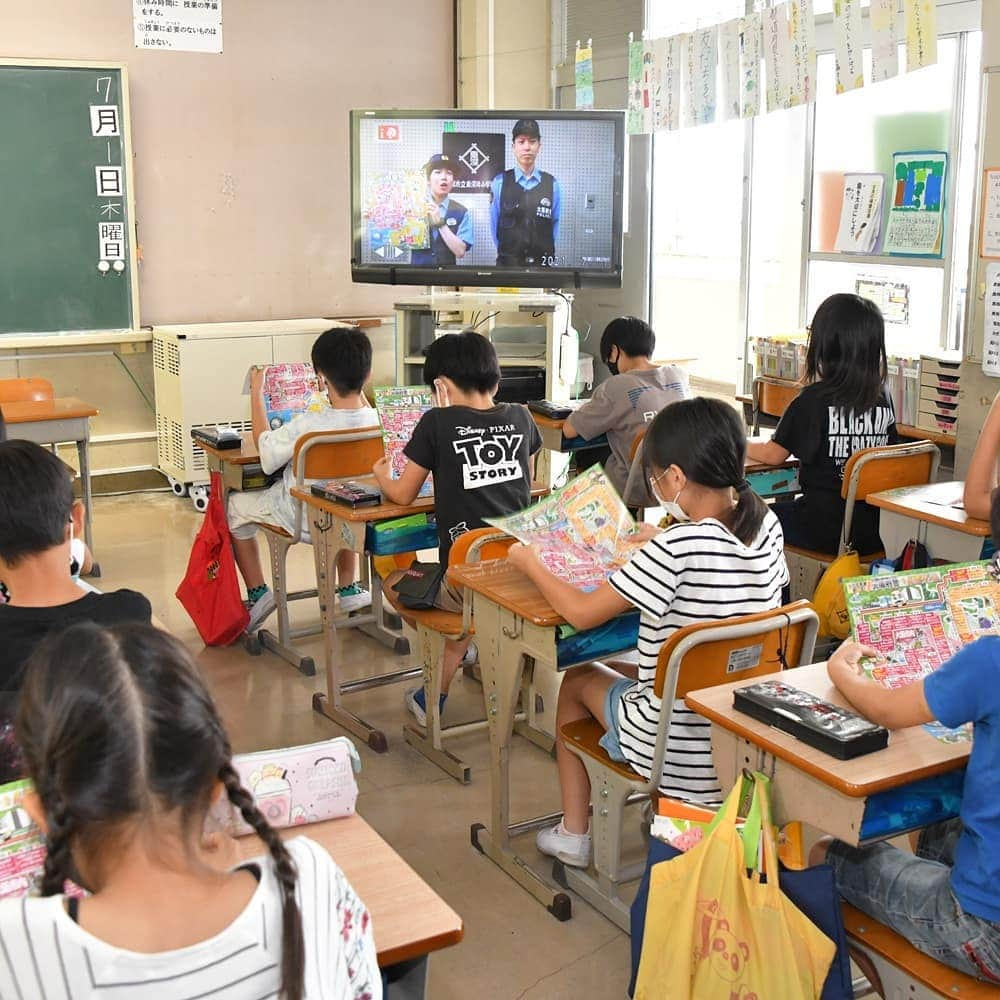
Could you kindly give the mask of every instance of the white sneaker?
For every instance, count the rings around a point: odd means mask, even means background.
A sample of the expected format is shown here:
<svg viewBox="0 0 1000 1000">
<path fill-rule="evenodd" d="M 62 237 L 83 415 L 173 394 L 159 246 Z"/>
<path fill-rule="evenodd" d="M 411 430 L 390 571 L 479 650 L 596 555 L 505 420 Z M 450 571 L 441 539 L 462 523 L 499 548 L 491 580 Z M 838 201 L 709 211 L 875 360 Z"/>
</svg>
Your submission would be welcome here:
<svg viewBox="0 0 1000 1000">
<path fill-rule="evenodd" d="M 535 838 L 538 850 L 544 854 L 551 856 L 572 867 L 583 868 L 588 867 L 591 853 L 591 834 L 575 834 L 565 831 L 561 821 L 554 828 L 540 830 Z"/>
<path fill-rule="evenodd" d="M 463 657 L 461 665 L 464 666 L 473 666 L 479 662 L 479 651 L 475 641 L 469 643 L 469 645 Z"/>
<path fill-rule="evenodd" d="M 421 727 L 426 728 L 426 712 L 416 700 L 415 696 L 422 688 L 416 687 L 406 691 L 404 695 L 404 702 L 407 709 L 415 718 Z"/>
<path fill-rule="evenodd" d="M 371 594 L 357 583 L 352 583 L 351 585 L 338 589 L 337 594 L 340 610 L 345 613 L 351 613 L 371 606 Z"/>
<path fill-rule="evenodd" d="M 249 609 L 250 619 L 245 631 L 251 633 L 257 630 L 276 608 L 276 598 L 269 588 Z"/>
</svg>

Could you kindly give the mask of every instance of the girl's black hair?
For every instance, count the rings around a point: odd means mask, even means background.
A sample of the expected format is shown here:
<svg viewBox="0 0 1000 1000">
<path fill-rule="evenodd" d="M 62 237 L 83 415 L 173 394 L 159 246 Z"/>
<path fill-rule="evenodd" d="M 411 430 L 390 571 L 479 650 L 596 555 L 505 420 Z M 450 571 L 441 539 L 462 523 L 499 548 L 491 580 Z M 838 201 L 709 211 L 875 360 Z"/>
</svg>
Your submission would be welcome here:
<svg viewBox="0 0 1000 1000">
<path fill-rule="evenodd" d="M 300 911 L 296 899 L 297 869 L 282 840 L 257 808 L 232 765 L 230 745 L 213 702 L 184 646 L 166 633 L 147 625 L 126 625 L 105 629 L 89 622 L 76 624 L 44 641 L 34 654 L 27 669 L 15 731 L 48 822 L 47 847 L 42 892 L 46 896 L 61 892 L 66 878 L 78 879 L 71 856 L 93 858 L 113 844 L 116 830 L 124 824 L 145 819 L 158 811 L 179 811 L 184 830 L 199 837 L 216 781 L 222 781 L 229 799 L 266 845 L 273 860 L 282 896 L 283 926 L 281 975 L 283 1000 L 301 1000 L 304 990 L 304 944 Z"/>
<path fill-rule="evenodd" d="M 658 413 L 645 435 L 643 447 L 644 464 L 647 477 L 654 477 L 676 464 L 692 482 L 701 486 L 716 489 L 731 487 L 737 491 L 737 503 L 730 517 L 722 519 L 734 536 L 749 546 L 757 536 L 767 510 L 763 500 L 753 492 L 745 478 L 746 432 L 734 408 L 718 399 L 698 397 L 671 403 Z"/>
<path fill-rule="evenodd" d="M 887 364 L 883 317 L 877 305 L 869 300 L 851 293 L 837 293 L 824 300 L 817 309 L 812 321 L 806 359 L 806 381 L 822 382 L 833 402 L 848 411 L 858 414 L 872 408 L 881 399 L 887 374 Z"/>
</svg>

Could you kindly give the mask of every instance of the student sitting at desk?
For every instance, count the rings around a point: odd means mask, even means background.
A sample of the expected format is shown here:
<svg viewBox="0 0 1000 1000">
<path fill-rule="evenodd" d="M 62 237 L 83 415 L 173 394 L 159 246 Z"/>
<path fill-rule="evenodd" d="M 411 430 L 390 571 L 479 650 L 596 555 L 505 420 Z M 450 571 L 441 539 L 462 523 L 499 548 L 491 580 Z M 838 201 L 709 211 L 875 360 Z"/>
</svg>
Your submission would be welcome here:
<svg viewBox="0 0 1000 1000">
<path fill-rule="evenodd" d="M 229 741 L 212 700 L 184 646 L 164 632 L 139 624 L 106 629 L 79 623 L 39 648 L 28 670 L 16 727 L 35 789 L 25 799 L 26 810 L 45 832 L 47 851 L 40 897 L 0 902 L 0 934 L 5 960 L 0 965 L 0 996 L 36 1000 L 57 996 L 114 996 L 163 1000 L 216 996 L 240 1000 L 264 997 L 375 1000 L 383 995 L 369 914 L 327 851 L 303 835 L 286 844 L 266 820 L 232 764 Z M 210 806 L 224 795 L 265 844 L 265 855 L 226 871 L 228 836 L 204 833 Z M 63 895 L 64 882 L 70 878 L 92 893 L 82 900 Z"/>
<path fill-rule="evenodd" d="M 321 334 L 312 346 L 311 358 L 314 369 L 326 388 L 330 407 L 321 411 L 301 413 L 275 430 L 268 429 L 263 392 L 263 369 L 254 369 L 251 378 L 252 434 L 259 450 L 261 467 L 268 475 L 284 467 L 283 478 L 265 490 L 229 492 L 227 513 L 237 565 L 243 578 L 251 605 L 248 632 L 256 630 L 276 608 L 275 598 L 265 582 L 256 536 L 260 522 L 276 525 L 291 533 L 295 528 L 296 503 L 289 493 L 296 480 L 291 464 L 297 439 L 309 432 L 370 428 L 378 425 L 378 417 L 364 395 L 363 386 L 371 374 L 372 348 L 366 333 L 356 327 L 333 328 Z M 359 556 L 344 549 L 337 556 L 337 599 L 342 613 L 360 610 L 370 604 L 370 595 L 359 584 Z"/>
<path fill-rule="evenodd" d="M 579 437 L 591 439 L 606 433 L 611 453 L 605 466 L 606 473 L 620 495 L 624 495 L 630 467 L 631 448 L 639 433 L 644 431 L 659 411 L 672 402 L 690 397 L 689 379 L 683 369 L 673 365 L 657 366 L 651 360 L 655 347 L 655 334 L 649 324 L 637 317 L 627 316 L 612 320 L 604 330 L 600 344 L 600 357 L 612 376 L 597 386 L 591 398 L 582 404 L 563 424 L 563 435 L 568 438 Z"/>
<path fill-rule="evenodd" d="M 590 629 L 633 608 L 640 610 L 637 680 L 598 663 L 575 668 L 562 677 L 555 729 L 591 715 L 608 730 L 600 742 L 613 760 L 627 762 L 639 775 L 650 777 L 661 702 L 653 693 L 659 649 L 672 633 L 686 625 L 765 611 L 781 606 L 781 592 L 788 579 L 780 523 L 745 480 L 745 430 L 733 407 L 715 399 L 697 398 L 668 405 L 654 420 L 645 438 L 646 469 L 654 495 L 677 523 L 662 532 L 645 525 L 641 530 L 651 536 L 628 562 L 595 591 L 584 593 L 547 571 L 530 546 L 513 545 L 507 558 L 531 578 L 558 614 L 577 629 Z M 722 790 L 712 764 L 709 723 L 675 700 L 660 791 L 672 797 L 712 804 L 722 801 Z M 536 836 L 539 850 L 571 866 L 587 867 L 591 845 L 588 817 L 591 787 L 582 761 L 556 741 L 564 820 Z"/>
<path fill-rule="evenodd" d="M 886 728 L 899 729 L 938 720 L 950 728 L 973 723 L 973 743 L 964 781 L 960 818 L 931 826 L 922 831 L 916 856 L 886 843 L 856 849 L 827 837 L 814 846 L 809 862 L 832 864 L 840 893 L 853 905 L 895 930 L 916 948 L 948 966 L 1000 986 L 1000 815 L 995 782 L 1000 765 L 1000 637 L 991 636 L 978 639 L 921 681 L 890 690 L 864 677 L 858 665 L 862 656 L 878 656 L 877 650 L 852 642 L 842 645 L 828 663 L 829 678 L 860 713 Z M 1000 546 L 1000 493 L 995 496 L 990 519 L 994 544 Z"/>
<path fill-rule="evenodd" d="M 27 659 L 46 636 L 76 621 L 92 621 L 106 626 L 123 622 L 151 622 L 151 603 L 140 593 L 124 589 L 107 593 L 88 592 L 80 588 L 68 571 L 73 540 L 83 529 L 83 505 L 73 497 L 71 469 L 49 450 L 31 442 L 12 440 L 0 443 L 0 576 L 10 591 L 10 603 L 0 604 L 0 693 L 19 692 Z"/>
<path fill-rule="evenodd" d="M 998 393 L 992 404 L 978 438 L 965 478 L 963 504 L 968 517 L 986 520 L 990 518 L 992 496 L 998 485 L 998 471 L 1000 467 L 1000 393 Z"/>
<path fill-rule="evenodd" d="M 751 459 L 770 465 L 779 465 L 792 455 L 799 459 L 799 480 L 803 494 L 794 500 L 774 503 L 774 511 L 781 522 L 786 543 L 832 555 L 838 551 L 846 504 L 841 495 L 844 468 L 852 453 L 866 448 L 895 444 L 898 440 L 892 404 L 884 387 L 887 372 L 883 316 L 875 303 L 854 294 L 833 294 L 819 306 L 812 321 L 806 359 L 806 385 L 786 409 L 770 442 L 749 441 L 747 451 Z M 859 501 L 853 511 L 851 545 L 862 555 L 882 549 L 877 509 Z"/>
<path fill-rule="evenodd" d="M 422 416 L 403 452 L 409 461 L 398 480 L 392 480 L 388 460 L 383 458 L 373 468 L 384 498 L 402 505 L 412 504 L 428 475 L 433 473 L 440 564 L 446 567 L 451 544 L 463 533 L 484 526 L 484 518 L 508 515 L 529 506 L 533 463 L 531 458 L 541 447 L 541 437 L 529 412 L 524 405 L 492 401 L 500 382 L 500 369 L 495 349 L 487 338 L 469 330 L 439 337 L 428 348 L 423 369 L 424 382 L 434 390 L 437 405 Z M 441 706 L 443 710 L 450 684 L 471 641 L 446 639 L 443 658 Z M 435 604 L 444 611 L 461 612 L 463 605 L 463 594 L 443 579 Z M 421 725 L 427 725 L 423 687 L 406 692 L 405 703 Z M 406 571 L 387 576 L 382 587 L 390 601 L 395 601 L 394 587 Z"/>
</svg>

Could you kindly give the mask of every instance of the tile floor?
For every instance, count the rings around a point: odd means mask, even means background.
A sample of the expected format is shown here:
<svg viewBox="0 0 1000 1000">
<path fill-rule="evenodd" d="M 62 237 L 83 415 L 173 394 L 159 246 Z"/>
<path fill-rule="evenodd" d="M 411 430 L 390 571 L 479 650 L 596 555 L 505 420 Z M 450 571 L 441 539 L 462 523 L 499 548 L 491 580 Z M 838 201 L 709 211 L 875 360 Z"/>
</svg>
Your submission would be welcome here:
<svg viewBox="0 0 1000 1000">
<path fill-rule="evenodd" d="M 403 743 L 401 728 L 407 717 L 402 702 L 403 684 L 353 694 L 349 702 L 354 711 L 386 732 L 389 752 L 379 756 L 363 745 L 358 810 L 465 920 L 465 941 L 432 956 L 429 996 L 434 1000 L 476 996 L 499 1000 L 557 1000 L 566 996 L 584 1000 L 624 997 L 629 975 L 629 939 L 582 901 L 574 901 L 574 918 L 561 924 L 470 845 L 470 824 L 489 820 L 488 746 L 485 732 L 463 736 L 449 745 L 473 767 L 472 783 L 462 786 Z M 336 725 L 311 711 L 311 695 L 322 688 L 324 677 L 305 678 L 271 653 L 252 658 L 239 647 L 206 650 L 173 593 L 185 570 L 190 545 L 202 518 L 188 502 L 166 492 L 97 498 L 94 503 L 95 553 L 102 567 L 101 589 L 129 586 L 146 593 L 163 624 L 194 648 L 220 706 L 237 752 L 307 742 L 344 734 Z M 541 750 L 515 736 L 512 757 L 515 781 L 512 806 L 515 817 L 541 814 L 559 807 L 555 762 Z M 338 640 L 350 676 L 387 672 L 414 661 L 413 655 L 399 658 L 368 636 L 347 632 Z M 482 711 L 481 688 L 468 680 L 458 683 L 449 704 L 449 717 L 459 722 L 475 718 Z M 290 559 L 291 589 L 308 587 L 314 582 L 311 551 L 302 546 Z M 313 602 L 300 602 L 294 616 L 304 622 L 319 619 Z M 322 648 L 318 638 L 301 642 L 322 667 Z M 523 855 L 542 864 L 529 837 L 524 839 Z"/>
</svg>

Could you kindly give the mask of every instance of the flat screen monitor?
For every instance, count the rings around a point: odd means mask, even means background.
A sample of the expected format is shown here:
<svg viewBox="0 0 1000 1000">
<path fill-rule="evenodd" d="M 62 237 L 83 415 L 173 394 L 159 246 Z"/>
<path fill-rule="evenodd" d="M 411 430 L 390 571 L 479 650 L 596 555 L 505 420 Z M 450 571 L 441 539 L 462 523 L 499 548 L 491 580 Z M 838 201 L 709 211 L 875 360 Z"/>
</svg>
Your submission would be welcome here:
<svg viewBox="0 0 1000 1000">
<path fill-rule="evenodd" d="M 358 282 L 484 286 L 547 287 L 620 286 L 622 265 L 622 208 L 624 160 L 624 113 L 615 111 L 461 111 L 356 110 L 351 113 L 352 151 L 352 278 Z"/>
</svg>

